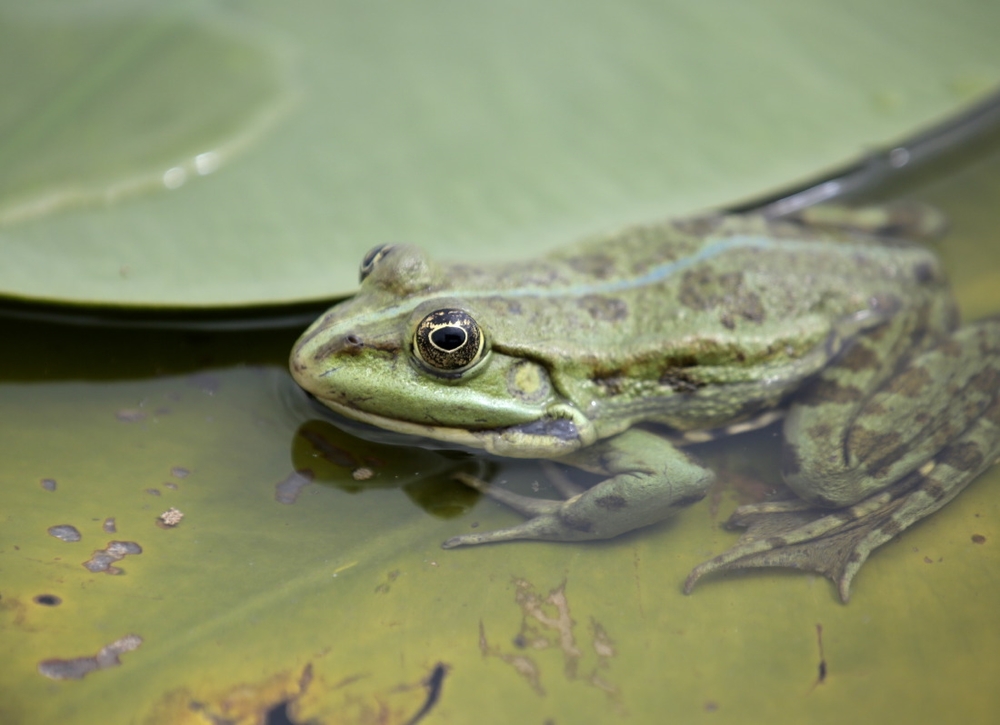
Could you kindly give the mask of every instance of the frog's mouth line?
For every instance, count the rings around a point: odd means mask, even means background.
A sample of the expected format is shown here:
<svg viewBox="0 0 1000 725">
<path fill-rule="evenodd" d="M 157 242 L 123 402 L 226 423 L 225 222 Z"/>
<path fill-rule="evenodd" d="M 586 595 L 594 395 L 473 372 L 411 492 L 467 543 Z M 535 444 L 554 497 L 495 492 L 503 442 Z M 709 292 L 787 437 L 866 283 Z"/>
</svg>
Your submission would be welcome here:
<svg viewBox="0 0 1000 725">
<path fill-rule="evenodd" d="M 398 420 L 359 410 L 333 399 L 311 395 L 319 402 L 341 416 L 384 430 L 484 451 L 499 456 L 521 458 L 559 458 L 590 444 L 594 435 L 589 421 L 584 421 L 586 428 L 580 431 L 576 420 L 568 417 L 545 418 L 508 427 L 476 430 L 424 424 Z"/>
</svg>

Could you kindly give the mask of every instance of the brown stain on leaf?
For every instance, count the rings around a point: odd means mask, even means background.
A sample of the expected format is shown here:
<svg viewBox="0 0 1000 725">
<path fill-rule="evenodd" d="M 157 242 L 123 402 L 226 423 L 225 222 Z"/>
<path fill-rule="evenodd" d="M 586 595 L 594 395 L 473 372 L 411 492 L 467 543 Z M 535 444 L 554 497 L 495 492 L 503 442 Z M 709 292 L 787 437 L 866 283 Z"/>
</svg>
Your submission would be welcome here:
<svg viewBox="0 0 1000 725">
<path fill-rule="evenodd" d="M 398 570 L 393 570 L 387 573 L 386 578 L 384 582 L 375 587 L 374 593 L 381 594 L 387 594 L 391 589 L 392 584 L 399 576 L 401 572 Z"/>
<path fill-rule="evenodd" d="M 129 634 L 116 640 L 101 648 L 95 656 L 66 659 L 53 658 L 41 661 L 37 666 L 38 672 L 42 675 L 54 680 L 80 679 L 93 672 L 117 666 L 121 664 L 119 656 L 136 649 L 144 642 L 141 636 L 133 634 Z"/>
<path fill-rule="evenodd" d="M 119 541 L 115 540 L 109 542 L 105 549 L 93 551 L 91 559 L 81 564 L 93 573 L 103 572 L 112 575 L 122 575 L 124 571 L 113 564 L 128 555 L 137 555 L 142 553 L 142 548 L 138 543 L 130 541 Z"/>
<path fill-rule="evenodd" d="M 504 652 L 498 645 L 491 645 L 487 638 L 485 625 L 481 620 L 479 627 L 479 646 L 483 655 L 497 658 L 513 667 L 537 695 L 545 695 L 545 689 L 542 683 L 542 670 L 537 657 L 530 655 L 526 651 L 557 650 L 562 656 L 564 677 L 570 681 L 580 682 L 605 692 L 613 701 L 619 711 L 623 712 L 619 688 L 608 679 L 607 674 L 612 660 L 617 654 L 615 643 L 602 624 L 593 617 L 589 618 L 591 646 L 585 649 L 576 638 L 576 620 L 572 617 L 565 581 L 545 594 L 539 593 L 531 583 L 522 578 L 515 577 L 511 580 L 515 588 L 514 600 L 521 610 L 522 620 L 520 630 L 511 640 L 516 650 L 512 652 Z M 596 665 L 584 664 L 596 660 Z"/>
<path fill-rule="evenodd" d="M 425 717 L 448 691 L 441 684 L 450 667 L 442 663 L 430 666 L 419 666 L 411 679 L 394 683 L 376 682 L 371 672 L 346 673 L 331 666 L 330 671 L 325 670 L 321 652 L 302 668 L 289 668 L 274 672 L 254 681 L 241 681 L 218 688 L 199 683 L 167 692 L 142 722 L 147 725 L 261 725 L 265 723 L 282 722 L 297 725 L 347 725 L 410 725 L 433 721 L 432 717 Z"/>
<path fill-rule="evenodd" d="M 192 693 L 190 689 L 182 688 L 168 692 L 154 707 L 146 722 L 152 725 L 165 725 L 169 723 L 224 723 L 228 725 L 255 725 L 266 722 L 280 712 L 284 717 L 284 722 L 308 722 L 299 718 L 298 701 L 307 691 L 314 679 L 313 665 L 309 663 L 299 672 L 283 671 L 256 682 L 238 683 L 226 689 L 210 693 Z"/>
<path fill-rule="evenodd" d="M 543 696 L 547 693 L 541 683 L 541 675 L 539 667 L 533 658 L 526 655 L 502 652 L 497 646 L 490 645 L 487 639 L 484 623 L 480 620 L 479 627 L 479 647 L 481 654 L 485 657 L 495 657 L 511 666 L 529 685 L 537 695 Z"/>
</svg>

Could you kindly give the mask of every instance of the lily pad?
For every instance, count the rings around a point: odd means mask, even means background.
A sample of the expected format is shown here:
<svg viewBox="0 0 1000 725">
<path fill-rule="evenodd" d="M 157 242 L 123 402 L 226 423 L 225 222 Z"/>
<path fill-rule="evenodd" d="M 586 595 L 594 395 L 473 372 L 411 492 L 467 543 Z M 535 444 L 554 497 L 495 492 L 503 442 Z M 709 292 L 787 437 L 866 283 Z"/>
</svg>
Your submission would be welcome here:
<svg viewBox="0 0 1000 725">
<path fill-rule="evenodd" d="M 914 1 L 702 4 L 637 0 L 612 5 L 586 0 L 485 5 L 446 0 L 352 4 L 247 2 L 236 8 L 207 1 L 187 3 L 164 16 L 161 3 L 128 0 L 80 4 L 67 20 L 64 5 L 51 1 L 5 16 L 3 53 L 15 53 L 18 63 L 4 62 L 0 93 L 23 101 L 5 106 L 0 211 L 0 292 L 22 300 L 138 307 L 227 307 L 323 299 L 346 294 L 355 286 L 357 260 L 373 244 L 404 239 L 445 255 L 473 258 L 524 255 L 620 224 L 737 202 L 804 180 L 958 112 L 1000 82 L 1000 50 L 992 30 L 1000 25 L 1000 6 L 991 3 Z M 301 88 L 301 103 L 270 134 L 260 132 Z M 202 179 L 227 148 L 245 150 L 243 158 Z"/>
</svg>

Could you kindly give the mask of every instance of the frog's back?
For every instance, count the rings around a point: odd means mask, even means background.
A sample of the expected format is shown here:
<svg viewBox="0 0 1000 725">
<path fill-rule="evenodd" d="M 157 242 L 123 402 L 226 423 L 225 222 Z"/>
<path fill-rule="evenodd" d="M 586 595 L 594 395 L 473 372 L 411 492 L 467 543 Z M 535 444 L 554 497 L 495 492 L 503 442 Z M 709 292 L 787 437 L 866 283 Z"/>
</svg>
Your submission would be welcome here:
<svg viewBox="0 0 1000 725">
<path fill-rule="evenodd" d="M 921 286 L 933 291 L 945 285 L 937 259 L 929 249 L 910 243 L 768 220 L 755 215 L 718 216 L 632 227 L 616 234 L 595 238 L 534 261 L 481 272 L 482 279 L 459 279 L 457 295 L 472 298 L 488 315 L 494 344 L 517 349 L 529 344 L 540 357 L 607 360 L 610 365 L 621 353 L 630 359 L 651 348 L 669 350 L 710 343 L 750 346 L 758 342 L 768 345 L 810 332 L 816 319 L 832 320 L 869 308 L 873 297 L 908 296 Z M 606 344 L 595 348 L 595 339 Z"/>
<path fill-rule="evenodd" d="M 923 287 L 930 293 L 945 285 L 935 255 L 918 245 L 835 229 L 766 220 L 756 215 L 721 215 L 635 227 L 586 242 L 535 261 L 526 269 L 509 266 L 491 281 L 480 280 L 474 303 L 491 332 L 494 349 L 546 362 L 563 393 L 596 408 L 620 405 L 657 411 L 640 416 L 684 427 L 705 427 L 748 415 L 774 404 L 805 377 L 819 370 L 836 351 L 829 342 L 839 321 L 912 298 Z M 683 407 L 685 418 L 679 421 L 669 411 Z"/>
</svg>

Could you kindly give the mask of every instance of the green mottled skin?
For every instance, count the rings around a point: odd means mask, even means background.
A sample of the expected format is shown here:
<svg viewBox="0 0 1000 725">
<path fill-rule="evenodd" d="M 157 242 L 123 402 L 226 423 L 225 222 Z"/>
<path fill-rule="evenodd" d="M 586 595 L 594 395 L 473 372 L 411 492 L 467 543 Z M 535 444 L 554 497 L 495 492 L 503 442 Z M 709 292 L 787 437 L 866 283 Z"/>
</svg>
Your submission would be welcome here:
<svg viewBox="0 0 1000 725">
<path fill-rule="evenodd" d="M 938 231 L 940 218 L 922 207 L 898 206 L 862 210 L 814 209 L 793 220 L 775 221 L 752 215 L 715 216 L 631 228 L 525 262 L 489 266 L 435 263 L 414 247 L 394 246 L 375 258 L 357 296 L 327 311 L 297 342 L 289 363 L 297 383 L 342 415 L 384 428 L 474 447 L 505 456 L 550 458 L 608 476 L 587 491 L 557 480 L 563 501 L 519 497 L 466 476 L 462 479 L 522 512 L 529 520 L 505 530 L 454 537 L 445 547 L 524 538 L 562 541 L 607 538 L 660 520 L 705 494 L 713 474 L 670 441 L 636 426 L 641 423 L 663 423 L 691 440 L 751 428 L 785 411 L 784 476 L 801 500 L 741 508 L 733 517 L 750 530 L 732 550 L 695 569 L 685 588 L 707 571 L 752 566 L 792 566 L 820 571 L 837 581 L 846 601 L 851 580 L 871 550 L 948 501 L 997 456 L 1000 323 L 990 320 L 958 329 L 956 308 L 936 257 L 925 248 L 899 239 L 900 233 L 924 237 Z M 484 354 L 465 370 L 438 370 L 415 355 L 415 329 L 431 312 L 458 309 L 485 335 Z"/>
</svg>

